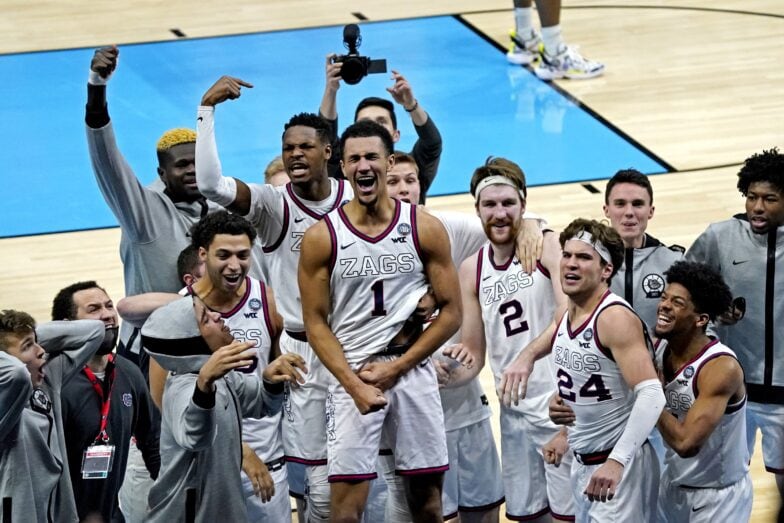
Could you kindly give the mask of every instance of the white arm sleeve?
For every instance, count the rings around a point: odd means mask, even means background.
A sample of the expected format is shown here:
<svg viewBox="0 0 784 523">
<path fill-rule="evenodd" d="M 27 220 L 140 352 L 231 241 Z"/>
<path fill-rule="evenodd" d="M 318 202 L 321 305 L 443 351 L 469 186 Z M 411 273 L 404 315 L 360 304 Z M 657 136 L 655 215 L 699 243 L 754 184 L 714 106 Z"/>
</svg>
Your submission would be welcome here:
<svg viewBox="0 0 784 523">
<path fill-rule="evenodd" d="M 236 182 L 233 178 L 222 176 L 221 167 L 214 132 L 214 107 L 200 106 L 197 115 L 197 134 L 195 151 L 196 179 L 199 190 L 204 197 L 224 207 L 228 206 L 234 202 L 237 193 Z"/>
<path fill-rule="evenodd" d="M 609 457 L 624 466 L 627 465 L 637 450 L 645 441 L 654 427 L 664 407 L 666 402 L 662 386 L 658 379 L 650 379 L 639 382 L 634 389 L 635 401 L 624 430 Z"/>
</svg>

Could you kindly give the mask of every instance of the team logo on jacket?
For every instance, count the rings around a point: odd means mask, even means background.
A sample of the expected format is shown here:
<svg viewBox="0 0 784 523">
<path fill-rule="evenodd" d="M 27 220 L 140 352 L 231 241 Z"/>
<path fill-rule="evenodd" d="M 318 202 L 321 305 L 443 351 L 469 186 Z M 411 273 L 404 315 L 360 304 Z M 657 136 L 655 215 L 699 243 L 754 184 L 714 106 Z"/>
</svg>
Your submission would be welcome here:
<svg viewBox="0 0 784 523">
<path fill-rule="evenodd" d="M 665 286 L 665 282 L 662 276 L 658 274 L 653 273 L 645 276 L 642 282 L 642 286 L 647 298 L 660 298 Z"/>
<path fill-rule="evenodd" d="M 132 395 L 131 393 L 123 393 L 122 398 L 123 405 L 127 407 L 132 407 L 133 404 Z"/>
<path fill-rule="evenodd" d="M 693 376 L 695 372 L 694 367 L 690 365 L 684 370 L 683 374 L 685 378 L 690 378 Z"/>
<path fill-rule="evenodd" d="M 411 226 L 407 223 L 400 223 L 397 227 L 397 233 L 403 236 L 410 234 L 411 230 Z"/>
<path fill-rule="evenodd" d="M 260 300 L 256 298 L 253 298 L 249 300 L 248 304 L 249 308 L 255 311 L 257 311 L 261 309 L 262 305 Z"/>
<path fill-rule="evenodd" d="M 583 339 L 586 341 L 590 341 L 593 337 L 593 332 L 591 328 L 587 328 L 584 332 L 583 335 Z"/>
</svg>

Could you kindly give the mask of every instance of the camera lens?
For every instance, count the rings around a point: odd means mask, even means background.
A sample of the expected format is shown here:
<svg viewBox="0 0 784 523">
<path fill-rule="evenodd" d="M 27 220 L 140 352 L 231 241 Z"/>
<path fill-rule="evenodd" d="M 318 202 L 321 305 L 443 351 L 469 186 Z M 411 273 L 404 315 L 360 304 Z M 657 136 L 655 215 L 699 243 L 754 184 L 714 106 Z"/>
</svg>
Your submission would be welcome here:
<svg viewBox="0 0 784 523">
<path fill-rule="evenodd" d="M 364 67 L 362 61 L 352 57 L 345 59 L 341 68 L 341 78 L 348 84 L 353 85 L 359 83 L 365 74 Z"/>
</svg>

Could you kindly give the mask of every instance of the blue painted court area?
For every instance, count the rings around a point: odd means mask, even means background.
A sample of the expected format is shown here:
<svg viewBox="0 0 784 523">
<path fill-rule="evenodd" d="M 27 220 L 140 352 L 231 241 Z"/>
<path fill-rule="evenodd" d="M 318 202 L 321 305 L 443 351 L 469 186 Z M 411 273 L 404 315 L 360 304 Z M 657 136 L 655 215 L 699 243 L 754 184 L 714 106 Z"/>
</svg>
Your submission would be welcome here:
<svg viewBox="0 0 784 523">
<path fill-rule="evenodd" d="M 363 24 L 361 53 L 372 58 L 387 58 L 389 68 L 398 70 L 410 80 L 416 96 L 438 125 L 444 140 L 444 152 L 431 195 L 466 192 L 471 173 L 488 155 L 507 156 L 524 166 L 530 186 L 610 177 L 619 168 L 635 167 L 646 173 L 661 173 L 667 169 L 525 69 L 508 65 L 497 49 L 453 17 L 432 18 Z M 165 129 L 182 126 L 194 127 L 196 108 L 204 91 L 222 74 L 234 75 L 256 85 L 238 99 L 217 108 L 216 131 L 225 174 L 249 181 L 261 181 L 264 165 L 279 152 L 283 124 L 296 112 L 317 110 L 324 87 L 324 57 L 329 51 L 343 53 L 341 26 L 314 29 L 122 46 L 119 67 L 109 85 L 109 108 L 122 152 L 145 185 L 156 178 L 155 142 Z M 105 227 L 117 225 L 96 186 L 86 148 L 83 118 L 87 75 L 93 49 L 0 56 L 0 77 L 8 80 L 0 86 L 0 144 L 1 179 L 4 196 L 0 214 L 0 237 Z M 384 88 L 392 84 L 389 75 L 371 75 L 355 86 L 342 85 L 338 97 L 342 128 L 350 121 L 357 102 L 367 95 L 386 95 Z M 410 149 L 415 139 L 414 127 L 401 107 L 398 112 L 402 149 Z"/>
</svg>

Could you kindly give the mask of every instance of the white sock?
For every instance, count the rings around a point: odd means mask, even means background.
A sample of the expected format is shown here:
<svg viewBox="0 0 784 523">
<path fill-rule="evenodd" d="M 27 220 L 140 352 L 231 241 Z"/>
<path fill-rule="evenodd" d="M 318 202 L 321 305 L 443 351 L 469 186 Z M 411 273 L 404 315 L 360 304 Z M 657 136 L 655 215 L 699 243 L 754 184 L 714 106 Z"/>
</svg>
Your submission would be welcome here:
<svg viewBox="0 0 784 523">
<path fill-rule="evenodd" d="M 533 7 L 525 7 L 521 8 L 517 7 L 514 10 L 515 16 L 516 34 L 523 39 L 529 39 L 533 32 L 532 17 Z"/>
<path fill-rule="evenodd" d="M 549 56 L 554 56 L 560 53 L 565 49 L 565 45 L 563 41 L 560 24 L 548 27 L 542 27 L 541 34 L 544 45 L 545 51 Z"/>
</svg>

